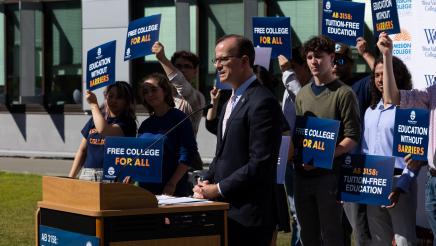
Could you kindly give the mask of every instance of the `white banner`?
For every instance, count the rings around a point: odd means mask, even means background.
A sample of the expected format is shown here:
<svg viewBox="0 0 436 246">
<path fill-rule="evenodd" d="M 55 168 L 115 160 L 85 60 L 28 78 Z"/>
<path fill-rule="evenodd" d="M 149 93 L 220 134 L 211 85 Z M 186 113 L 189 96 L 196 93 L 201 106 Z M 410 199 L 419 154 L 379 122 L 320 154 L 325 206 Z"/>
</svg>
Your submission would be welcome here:
<svg viewBox="0 0 436 246">
<path fill-rule="evenodd" d="M 424 89 L 436 83 L 436 0 L 397 0 L 397 6 L 401 30 L 400 34 L 390 35 L 394 42 L 394 47 L 393 54 L 405 62 L 411 73 L 414 88 Z M 424 196 L 425 182 L 427 178 L 425 166 L 418 177 L 418 192 L 417 225 L 429 228 L 424 209 Z"/>
</svg>

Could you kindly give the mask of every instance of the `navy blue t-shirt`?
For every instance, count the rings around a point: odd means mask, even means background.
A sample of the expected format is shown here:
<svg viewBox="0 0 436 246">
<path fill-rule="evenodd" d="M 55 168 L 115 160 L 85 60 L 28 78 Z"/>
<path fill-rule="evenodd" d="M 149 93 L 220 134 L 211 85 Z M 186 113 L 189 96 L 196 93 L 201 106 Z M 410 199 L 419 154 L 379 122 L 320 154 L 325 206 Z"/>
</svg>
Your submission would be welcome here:
<svg viewBox="0 0 436 246">
<path fill-rule="evenodd" d="M 103 168 L 104 153 L 104 149 L 105 137 L 98 133 L 95 127 L 92 116 L 91 118 L 86 124 L 83 128 L 81 132 L 83 137 L 87 139 L 87 149 L 86 158 L 83 167 L 86 168 Z M 116 124 L 120 126 L 123 132 L 125 137 L 135 137 L 137 128 L 136 121 L 132 119 L 130 120 L 125 119 L 121 118 L 108 118 L 107 120 L 108 124 Z"/>
<path fill-rule="evenodd" d="M 191 167 L 191 163 L 193 155 L 197 150 L 197 146 L 193 132 L 191 123 L 188 118 L 164 138 L 164 145 L 162 171 L 162 184 L 145 183 L 140 185 L 155 194 L 162 194 L 162 190 L 174 173 L 180 162 Z M 153 115 L 143 121 L 138 130 L 138 137 L 150 137 L 150 134 L 164 134 L 187 116 L 186 114 L 179 110 L 172 107 L 166 114 L 160 117 Z M 185 196 L 189 194 L 189 188 L 187 180 L 187 175 L 186 173 L 177 185 L 175 195 L 178 196 Z"/>
</svg>

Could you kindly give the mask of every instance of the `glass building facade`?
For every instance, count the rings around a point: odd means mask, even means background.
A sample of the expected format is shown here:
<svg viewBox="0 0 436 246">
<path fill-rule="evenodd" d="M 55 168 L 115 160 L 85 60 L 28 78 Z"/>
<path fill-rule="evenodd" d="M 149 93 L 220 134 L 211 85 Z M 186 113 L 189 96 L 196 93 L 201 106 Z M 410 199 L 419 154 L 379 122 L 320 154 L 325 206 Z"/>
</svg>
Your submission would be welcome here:
<svg viewBox="0 0 436 246">
<path fill-rule="evenodd" d="M 73 0 L 23 1 L 0 1 L 0 104 L 11 105 L 31 103 L 38 103 L 48 108 L 81 103 L 74 95 L 83 90 L 83 57 L 87 53 L 82 49 L 83 30 L 82 5 L 85 1 Z M 214 56 L 215 40 L 221 36 L 232 33 L 241 34 L 252 37 L 247 31 L 251 21 L 251 16 L 289 16 L 291 20 L 293 46 L 300 45 L 310 37 L 320 32 L 320 10 L 322 1 L 306 0 L 126 0 L 129 11 L 129 20 L 160 13 L 162 17 L 160 33 L 160 40 L 165 46 L 165 50 L 168 58 L 177 50 L 182 42 L 183 48 L 198 54 L 201 60 L 199 80 L 197 85 L 206 96 L 214 84 L 215 70 L 211 61 Z M 152 72 L 162 71 L 153 55 L 130 61 L 129 78 L 135 89 L 141 78 Z M 368 71 L 363 62 L 359 59 L 356 65 L 356 72 Z M 279 71 L 277 61 L 272 61 L 271 70 L 279 77 Z M 185 34 L 176 33 L 181 21 L 184 25 Z M 368 38 L 372 38 L 367 27 Z M 278 96 L 283 88 L 278 88 Z"/>
</svg>

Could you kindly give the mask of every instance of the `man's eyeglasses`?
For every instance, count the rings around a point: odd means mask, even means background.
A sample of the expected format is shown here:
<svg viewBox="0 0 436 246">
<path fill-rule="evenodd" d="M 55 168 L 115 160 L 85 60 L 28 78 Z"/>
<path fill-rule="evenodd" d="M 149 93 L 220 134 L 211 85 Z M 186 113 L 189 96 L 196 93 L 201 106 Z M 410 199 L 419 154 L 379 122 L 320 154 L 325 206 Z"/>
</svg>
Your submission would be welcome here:
<svg viewBox="0 0 436 246">
<path fill-rule="evenodd" d="M 193 65 L 189 64 L 175 64 L 175 67 L 178 69 L 193 69 L 194 67 Z"/>
<path fill-rule="evenodd" d="M 333 65 L 342 65 L 346 64 L 346 59 L 342 58 L 335 58 L 333 63 L 335 64 Z"/>
<path fill-rule="evenodd" d="M 231 58 L 236 57 L 238 56 L 234 56 L 230 55 L 231 56 L 225 56 L 217 58 L 215 58 L 211 60 L 214 65 L 217 65 L 218 63 L 222 65 L 223 65 L 227 64 L 230 60 Z"/>
</svg>

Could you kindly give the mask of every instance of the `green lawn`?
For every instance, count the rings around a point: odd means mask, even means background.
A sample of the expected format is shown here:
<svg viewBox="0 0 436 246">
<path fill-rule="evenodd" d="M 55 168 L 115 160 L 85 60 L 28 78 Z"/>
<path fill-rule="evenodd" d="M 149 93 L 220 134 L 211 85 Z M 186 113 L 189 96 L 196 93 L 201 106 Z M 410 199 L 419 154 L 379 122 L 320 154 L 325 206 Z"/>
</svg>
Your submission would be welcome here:
<svg viewBox="0 0 436 246">
<path fill-rule="evenodd" d="M 15 174 L 0 172 L 0 246 L 6 246 L 15 245 L 20 246 L 35 245 L 35 232 L 34 228 L 35 218 L 34 218 L 37 200 L 38 201 L 42 199 L 41 192 L 41 176 L 21 174 Z M 280 246 L 290 245 L 290 233 L 279 233 L 278 238 L 277 245 Z"/>
<path fill-rule="evenodd" d="M 35 245 L 35 233 L 34 229 L 36 202 L 41 199 L 41 177 L 35 175 L 15 174 L 0 172 L 0 246 L 13 245 Z"/>
</svg>

